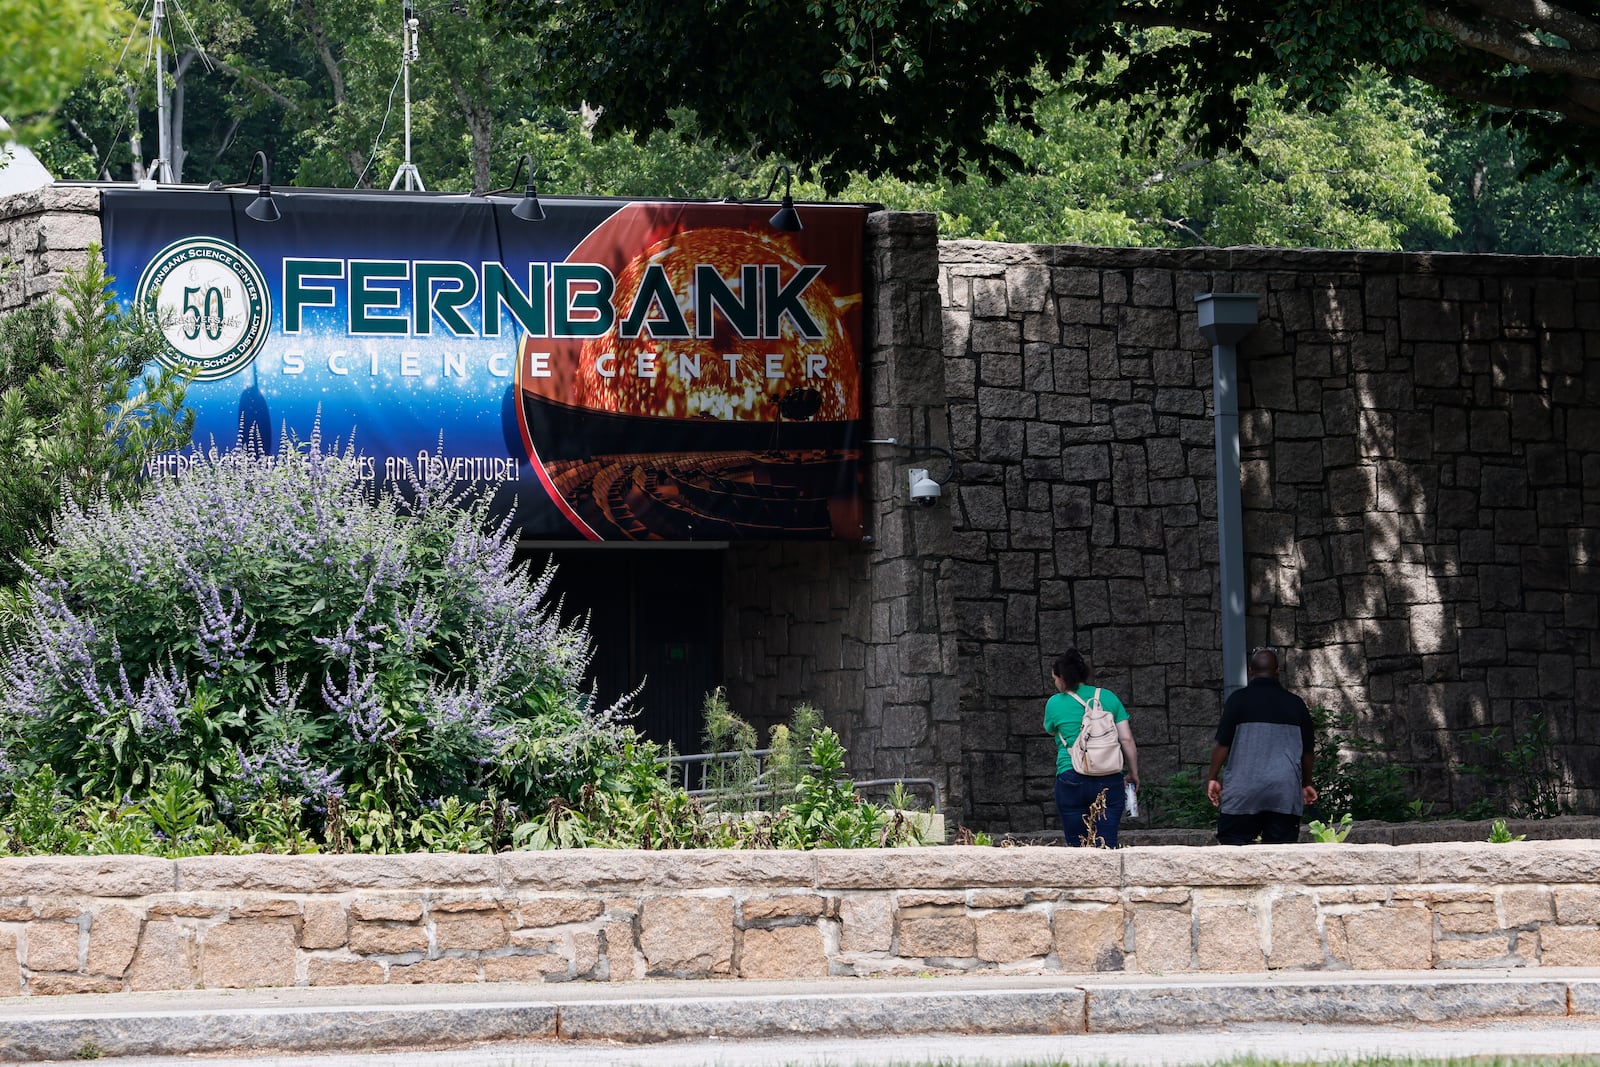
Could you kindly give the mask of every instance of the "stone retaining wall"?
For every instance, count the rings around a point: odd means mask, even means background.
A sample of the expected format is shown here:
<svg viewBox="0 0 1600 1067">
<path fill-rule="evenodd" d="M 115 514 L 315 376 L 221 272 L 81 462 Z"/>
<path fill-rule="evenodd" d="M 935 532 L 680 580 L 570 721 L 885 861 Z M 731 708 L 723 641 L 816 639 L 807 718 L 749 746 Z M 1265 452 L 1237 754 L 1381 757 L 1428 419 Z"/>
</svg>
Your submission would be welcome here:
<svg viewBox="0 0 1600 1067">
<path fill-rule="evenodd" d="M 66 271 L 84 267 L 88 246 L 102 242 L 102 231 L 99 216 L 100 190 L 89 187 L 47 187 L 26 193 L 0 198 L 0 312 L 10 311 L 56 291 Z"/>
<path fill-rule="evenodd" d="M 1490 762 L 1544 720 L 1550 732 L 1549 773 L 1574 811 L 1600 807 L 1600 641 L 1600 259 L 1246 249 L 1137 250 L 947 242 L 940 245 L 949 443 L 967 459 L 950 511 L 955 547 L 938 581 L 940 599 L 954 607 L 972 824 L 1021 830 L 1053 825 L 1053 746 L 1039 726 L 1051 660 L 1069 643 L 1083 649 L 1130 710 L 1146 782 L 1208 760 L 1222 696 L 1211 354 L 1196 325 L 1195 293 L 1259 293 L 1261 324 L 1239 347 L 1247 643 L 1282 646 L 1285 682 L 1312 702 L 1357 715 L 1357 733 L 1412 770 L 1414 794 L 1459 812 L 1484 793 L 1462 766 Z M 1498 729 L 1495 745 L 1475 737 Z"/>
<path fill-rule="evenodd" d="M 0 860 L 0 995 L 349 984 L 836 976 L 941 973 L 1152 973 L 1600 965 L 1600 841 L 1499 844 L 1283 846 L 1242 849 L 1156 847 L 1103 851 L 1050 848 L 937 848 L 799 853 L 579 851 L 474 855 L 209 857 L 171 861 L 137 857 L 32 858 Z"/>
</svg>

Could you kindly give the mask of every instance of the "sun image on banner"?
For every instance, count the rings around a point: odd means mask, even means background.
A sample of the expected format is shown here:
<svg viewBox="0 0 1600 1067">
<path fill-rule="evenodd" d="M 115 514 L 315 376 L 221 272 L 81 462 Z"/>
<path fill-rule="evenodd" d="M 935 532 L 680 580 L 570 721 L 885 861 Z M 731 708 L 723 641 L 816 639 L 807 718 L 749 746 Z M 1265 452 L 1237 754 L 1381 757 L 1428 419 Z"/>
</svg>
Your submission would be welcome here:
<svg viewBox="0 0 1600 1067">
<path fill-rule="evenodd" d="M 863 533 L 861 485 L 864 206 L 803 205 L 804 231 L 780 233 L 768 224 L 772 205 L 547 199 L 545 221 L 528 223 L 511 216 L 512 200 L 436 195 L 277 191 L 282 219 L 264 224 L 244 216 L 250 197 L 231 191 L 107 189 L 103 195 L 105 254 L 123 305 L 155 319 L 168 343 L 160 361 L 189 370 L 197 446 L 231 447 L 254 439 L 270 450 L 320 427 L 324 438 L 355 442 L 375 482 L 467 481 L 528 538 L 611 540 L 859 539 Z"/>
<path fill-rule="evenodd" d="M 814 538 L 848 536 L 862 526 L 855 468 L 861 415 L 859 253 L 765 226 L 767 210 L 710 205 L 632 204 L 608 218 L 576 247 L 570 260 L 603 268 L 586 275 L 562 277 L 556 304 L 614 306 L 619 312 L 604 324 L 599 309 L 586 314 L 590 335 L 523 339 L 517 362 L 521 429 L 530 456 L 558 505 L 587 536 L 605 539 L 657 536 L 722 539 L 781 535 Z M 825 269 L 842 259 L 857 270 Z M 598 290 L 616 279 L 610 295 Z"/>
</svg>

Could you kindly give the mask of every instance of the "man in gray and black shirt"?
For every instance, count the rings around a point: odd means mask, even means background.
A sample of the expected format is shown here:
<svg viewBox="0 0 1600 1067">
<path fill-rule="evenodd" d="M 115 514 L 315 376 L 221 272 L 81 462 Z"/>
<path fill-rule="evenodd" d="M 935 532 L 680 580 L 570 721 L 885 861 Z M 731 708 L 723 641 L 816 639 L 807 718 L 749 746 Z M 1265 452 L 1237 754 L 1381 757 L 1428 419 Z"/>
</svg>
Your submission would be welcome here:
<svg viewBox="0 0 1600 1067">
<path fill-rule="evenodd" d="M 1251 654 L 1248 685 L 1227 698 L 1212 755 L 1207 785 L 1208 798 L 1219 810 L 1217 837 L 1220 844 L 1291 843 L 1298 839 L 1300 817 L 1305 806 L 1315 803 L 1318 791 L 1312 786 L 1314 726 L 1305 702 L 1287 691 L 1279 681 L 1279 659 L 1275 648 L 1257 648 Z M 1226 784 L 1219 780 L 1225 761 L 1227 768 Z"/>
</svg>

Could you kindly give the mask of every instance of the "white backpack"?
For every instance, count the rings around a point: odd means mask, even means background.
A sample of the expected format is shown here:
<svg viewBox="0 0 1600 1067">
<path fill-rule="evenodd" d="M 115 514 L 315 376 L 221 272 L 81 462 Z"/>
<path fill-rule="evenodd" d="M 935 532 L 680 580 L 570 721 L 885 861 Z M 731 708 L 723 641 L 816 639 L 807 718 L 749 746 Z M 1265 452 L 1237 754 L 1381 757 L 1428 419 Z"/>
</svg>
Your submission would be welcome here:
<svg viewBox="0 0 1600 1067">
<path fill-rule="evenodd" d="M 1104 707 L 1100 699 L 1101 690 L 1097 687 L 1090 699 L 1086 701 L 1074 692 L 1067 694 L 1083 705 L 1085 710 L 1080 731 L 1069 749 L 1072 767 L 1077 773 L 1087 776 L 1102 776 L 1120 773 L 1123 768 L 1123 756 L 1117 734 L 1116 724 L 1112 713 Z"/>
</svg>

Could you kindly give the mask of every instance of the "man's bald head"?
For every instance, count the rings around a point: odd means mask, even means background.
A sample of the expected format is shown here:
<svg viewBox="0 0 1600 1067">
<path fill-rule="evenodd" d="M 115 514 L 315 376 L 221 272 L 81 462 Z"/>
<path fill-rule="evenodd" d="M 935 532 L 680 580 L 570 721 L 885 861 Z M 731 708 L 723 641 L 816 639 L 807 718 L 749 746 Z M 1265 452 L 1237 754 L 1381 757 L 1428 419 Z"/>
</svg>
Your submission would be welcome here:
<svg viewBox="0 0 1600 1067">
<path fill-rule="evenodd" d="M 1254 651 L 1248 663 L 1250 677 L 1260 677 L 1277 678 L 1279 674 L 1279 660 L 1275 650 L 1267 648 L 1261 648 Z"/>
</svg>

